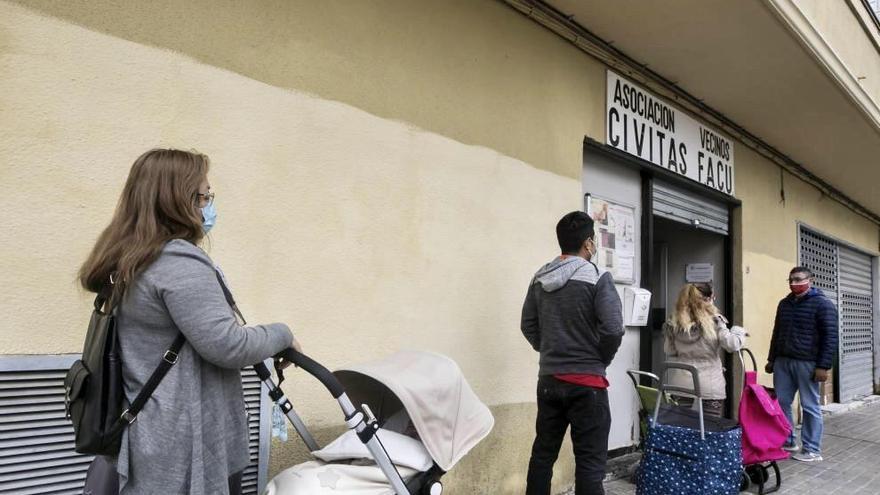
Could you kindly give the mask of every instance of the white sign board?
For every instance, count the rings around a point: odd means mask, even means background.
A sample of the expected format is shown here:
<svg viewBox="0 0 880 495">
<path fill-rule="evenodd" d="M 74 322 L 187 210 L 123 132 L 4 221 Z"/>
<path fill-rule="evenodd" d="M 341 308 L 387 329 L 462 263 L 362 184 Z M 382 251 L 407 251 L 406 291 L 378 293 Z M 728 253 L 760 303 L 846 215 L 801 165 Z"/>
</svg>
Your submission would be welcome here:
<svg viewBox="0 0 880 495">
<path fill-rule="evenodd" d="M 686 282 L 691 283 L 709 283 L 714 281 L 714 265 L 710 263 L 694 263 L 686 265 Z"/>
<path fill-rule="evenodd" d="M 734 144 L 731 139 L 714 129 L 706 126 L 637 85 L 609 70 L 607 70 L 606 144 L 723 193 L 734 196 Z"/>
</svg>

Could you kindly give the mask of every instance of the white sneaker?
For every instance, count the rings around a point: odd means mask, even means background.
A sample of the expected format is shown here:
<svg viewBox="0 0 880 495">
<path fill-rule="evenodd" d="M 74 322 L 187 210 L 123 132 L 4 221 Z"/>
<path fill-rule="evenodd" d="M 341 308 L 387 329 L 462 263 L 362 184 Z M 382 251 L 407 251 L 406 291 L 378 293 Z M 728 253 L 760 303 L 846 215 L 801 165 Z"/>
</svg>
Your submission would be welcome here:
<svg viewBox="0 0 880 495">
<path fill-rule="evenodd" d="M 799 448 L 797 444 L 787 444 L 787 443 L 782 446 L 782 449 L 788 452 L 793 453 L 799 452 L 801 450 L 800 447 Z"/>
<path fill-rule="evenodd" d="M 791 456 L 793 460 L 804 462 L 819 462 L 823 460 L 822 455 L 812 452 L 802 451 Z"/>
</svg>

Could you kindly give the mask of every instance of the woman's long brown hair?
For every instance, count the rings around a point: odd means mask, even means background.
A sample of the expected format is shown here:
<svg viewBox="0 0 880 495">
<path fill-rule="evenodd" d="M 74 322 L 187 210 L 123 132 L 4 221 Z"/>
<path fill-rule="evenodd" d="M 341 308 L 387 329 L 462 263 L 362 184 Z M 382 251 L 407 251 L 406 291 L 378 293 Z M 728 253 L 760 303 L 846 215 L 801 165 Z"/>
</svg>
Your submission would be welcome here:
<svg viewBox="0 0 880 495">
<path fill-rule="evenodd" d="M 201 213 L 197 205 L 197 194 L 202 181 L 206 178 L 209 166 L 208 156 L 199 153 L 170 149 L 153 149 L 143 154 L 133 163 L 111 222 L 100 235 L 88 258 L 79 270 L 78 279 L 85 289 L 96 293 L 108 290 L 112 275 L 113 283 L 110 289 L 111 303 L 120 301 L 137 276 L 157 258 L 165 244 L 171 239 L 183 239 L 197 245 L 204 236 Z"/>
</svg>

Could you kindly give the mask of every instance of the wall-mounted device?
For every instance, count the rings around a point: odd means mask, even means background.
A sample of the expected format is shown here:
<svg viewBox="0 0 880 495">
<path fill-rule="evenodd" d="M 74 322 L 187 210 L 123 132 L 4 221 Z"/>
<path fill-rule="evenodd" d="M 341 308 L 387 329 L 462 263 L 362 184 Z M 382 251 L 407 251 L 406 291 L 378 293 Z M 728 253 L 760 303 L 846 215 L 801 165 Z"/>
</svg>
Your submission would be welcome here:
<svg viewBox="0 0 880 495">
<path fill-rule="evenodd" d="M 624 326 L 646 326 L 648 322 L 648 317 L 650 312 L 651 296 L 650 291 L 640 288 L 624 287 Z"/>
</svg>

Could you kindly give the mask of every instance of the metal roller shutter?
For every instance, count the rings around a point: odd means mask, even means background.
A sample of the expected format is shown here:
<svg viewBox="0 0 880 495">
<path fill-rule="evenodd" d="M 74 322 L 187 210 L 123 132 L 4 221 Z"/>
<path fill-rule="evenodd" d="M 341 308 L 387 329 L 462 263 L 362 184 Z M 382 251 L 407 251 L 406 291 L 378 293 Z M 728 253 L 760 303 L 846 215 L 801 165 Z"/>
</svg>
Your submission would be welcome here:
<svg viewBox="0 0 880 495">
<path fill-rule="evenodd" d="M 63 379 L 68 368 L 79 357 L 75 355 L 53 355 L 49 356 L 0 356 L 0 495 L 28 495 L 37 494 L 60 495 L 81 495 L 86 472 L 92 457 L 78 454 L 74 451 L 73 428 L 65 417 L 63 391 Z M 252 368 L 242 371 L 245 400 L 249 415 L 249 437 L 251 461 L 243 476 L 244 494 L 257 495 L 265 485 L 268 467 L 268 446 L 270 427 L 270 402 L 266 394 L 261 393 L 259 380 Z"/>
<path fill-rule="evenodd" d="M 653 214 L 664 218 L 691 225 L 720 234 L 727 235 L 729 228 L 729 213 L 728 206 L 723 203 L 706 198 L 689 190 L 658 180 L 654 180 L 652 189 L 653 197 Z"/>
<path fill-rule="evenodd" d="M 837 243 L 830 239 L 814 232 L 802 226 L 800 230 L 800 265 L 810 269 L 814 274 L 813 286 L 821 289 L 834 304 L 838 306 L 838 252 Z"/>
<path fill-rule="evenodd" d="M 846 402 L 860 396 L 873 394 L 873 294 L 872 261 L 870 257 L 841 245 L 839 249 L 840 309 L 840 339 L 839 362 L 840 376 L 839 381 L 841 402 Z"/>
<path fill-rule="evenodd" d="M 802 226 L 800 230 L 800 263 L 815 272 L 814 286 L 820 288 L 839 309 L 839 344 L 837 370 L 838 398 L 840 402 L 848 402 L 860 396 L 869 395 L 873 392 L 873 370 L 874 286 L 871 257 L 848 247 L 840 245 L 832 239 L 812 231 Z"/>
</svg>

